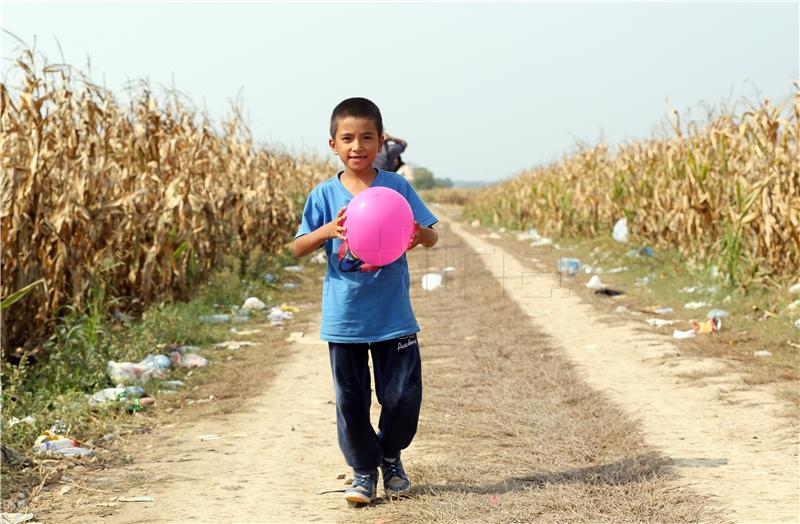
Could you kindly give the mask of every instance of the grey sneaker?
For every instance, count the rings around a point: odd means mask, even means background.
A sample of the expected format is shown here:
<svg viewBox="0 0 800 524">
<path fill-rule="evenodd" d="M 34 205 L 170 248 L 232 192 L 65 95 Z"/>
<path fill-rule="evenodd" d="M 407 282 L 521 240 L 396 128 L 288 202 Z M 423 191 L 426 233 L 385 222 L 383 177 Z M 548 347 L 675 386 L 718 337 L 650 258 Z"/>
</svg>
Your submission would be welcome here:
<svg viewBox="0 0 800 524">
<path fill-rule="evenodd" d="M 381 463 L 381 468 L 383 479 L 384 490 L 387 495 L 392 496 L 398 496 L 409 492 L 411 485 L 407 475 L 404 470 L 399 456 L 395 458 L 384 458 Z"/>
<path fill-rule="evenodd" d="M 358 473 L 354 471 L 354 478 L 351 486 L 345 490 L 344 498 L 351 504 L 357 504 L 359 503 L 368 504 L 372 502 L 376 495 L 377 487 L 378 473 L 375 469 L 374 471 Z"/>
</svg>

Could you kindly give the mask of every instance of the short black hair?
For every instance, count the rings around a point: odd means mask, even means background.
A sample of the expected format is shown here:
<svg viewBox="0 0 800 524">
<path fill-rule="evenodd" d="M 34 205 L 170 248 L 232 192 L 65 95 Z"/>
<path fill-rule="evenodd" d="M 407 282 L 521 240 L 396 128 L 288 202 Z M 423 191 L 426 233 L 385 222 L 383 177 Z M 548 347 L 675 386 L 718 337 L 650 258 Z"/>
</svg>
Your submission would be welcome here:
<svg viewBox="0 0 800 524">
<path fill-rule="evenodd" d="M 353 117 L 368 118 L 374 121 L 379 136 L 383 134 L 383 126 L 381 113 L 377 105 L 368 99 L 359 97 L 345 99 L 337 105 L 332 112 L 330 124 L 330 137 L 335 139 L 338 121 L 338 119 L 350 116 Z"/>
</svg>

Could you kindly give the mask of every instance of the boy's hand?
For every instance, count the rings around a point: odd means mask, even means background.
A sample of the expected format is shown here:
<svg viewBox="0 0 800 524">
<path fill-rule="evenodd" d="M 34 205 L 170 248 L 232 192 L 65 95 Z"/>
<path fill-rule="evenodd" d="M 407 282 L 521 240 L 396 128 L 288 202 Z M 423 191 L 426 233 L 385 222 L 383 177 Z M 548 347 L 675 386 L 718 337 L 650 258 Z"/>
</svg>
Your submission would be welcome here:
<svg viewBox="0 0 800 524">
<path fill-rule="evenodd" d="M 414 231 L 411 237 L 409 245 L 407 250 L 411 250 L 418 245 L 428 243 L 429 229 L 427 228 L 422 228 L 416 220 L 414 223 Z"/>
<path fill-rule="evenodd" d="M 331 239 L 338 238 L 343 241 L 347 240 L 343 234 L 347 231 L 345 227 L 341 225 L 346 218 L 343 214 L 346 208 L 346 206 L 339 210 L 335 219 L 323 226 L 325 233 L 325 239 Z"/>
</svg>

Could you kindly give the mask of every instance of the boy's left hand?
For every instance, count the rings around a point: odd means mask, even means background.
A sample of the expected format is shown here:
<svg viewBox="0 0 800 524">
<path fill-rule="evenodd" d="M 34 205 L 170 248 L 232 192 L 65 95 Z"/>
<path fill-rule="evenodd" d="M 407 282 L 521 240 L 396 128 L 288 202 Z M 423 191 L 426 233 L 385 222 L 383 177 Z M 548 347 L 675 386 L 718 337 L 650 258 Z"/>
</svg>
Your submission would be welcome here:
<svg viewBox="0 0 800 524">
<path fill-rule="evenodd" d="M 427 228 L 422 228 L 416 220 L 414 223 L 414 230 L 407 250 L 410 250 L 420 244 L 423 244 L 427 237 Z"/>
</svg>

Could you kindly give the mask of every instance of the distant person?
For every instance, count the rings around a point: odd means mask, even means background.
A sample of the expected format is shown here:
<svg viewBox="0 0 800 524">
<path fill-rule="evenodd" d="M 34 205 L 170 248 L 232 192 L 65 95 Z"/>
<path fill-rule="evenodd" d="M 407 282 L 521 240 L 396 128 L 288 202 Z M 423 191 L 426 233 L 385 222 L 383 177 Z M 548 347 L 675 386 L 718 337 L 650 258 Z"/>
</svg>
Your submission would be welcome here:
<svg viewBox="0 0 800 524">
<path fill-rule="evenodd" d="M 298 258 L 308 255 L 323 246 L 327 255 L 327 272 L 323 284 L 320 338 L 327 341 L 335 394 L 338 441 L 346 461 L 354 470 L 352 485 L 345 490 L 345 499 L 351 503 L 369 503 L 375 500 L 380 469 L 385 496 L 397 496 L 408 492 L 411 484 L 401 461 L 401 452 L 410 445 L 417 429 L 422 397 L 421 359 L 417 333 L 420 329 L 410 303 L 408 263 L 405 255 L 384 266 L 374 266 L 354 257 L 348 246 L 345 209 L 354 196 L 373 186 L 394 189 L 409 202 L 415 221 L 415 232 L 409 236 L 409 250 L 419 245 L 430 248 L 437 244 L 438 234 L 432 227 L 437 220 L 410 184 L 397 173 L 374 168 L 374 161 L 381 147 L 383 126 L 379 107 L 365 98 L 350 98 L 338 104 L 331 115 L 329 145 L 344 165 L 344 169 L 312 190 L 306 201 L 300 226 L 295 236 L 294 253 Z M 374 387 L 381 409 L 377 433 L 370 421 L 371 378 L 368 362 L 371 355 L 373 365 Z"/>
<path fill-rule="evenodd" d="M 400 164 L 396 171 L 400 175 L 404 177 L 410 184 L 414 185 L 414 168 L 410 165 L 403 162 L 401 158 L 399 158 Z"/>
<path fill-rule="evenodd" d="M 401 155 L 405 150 L 407 146 L 407 142 L 400 138 L 389 135 L 388 133 L 383 133 L 384 142 L 373 163 L 373 167 L 391 172 L 396 172 L 402 165 Z"/>
</svg>

